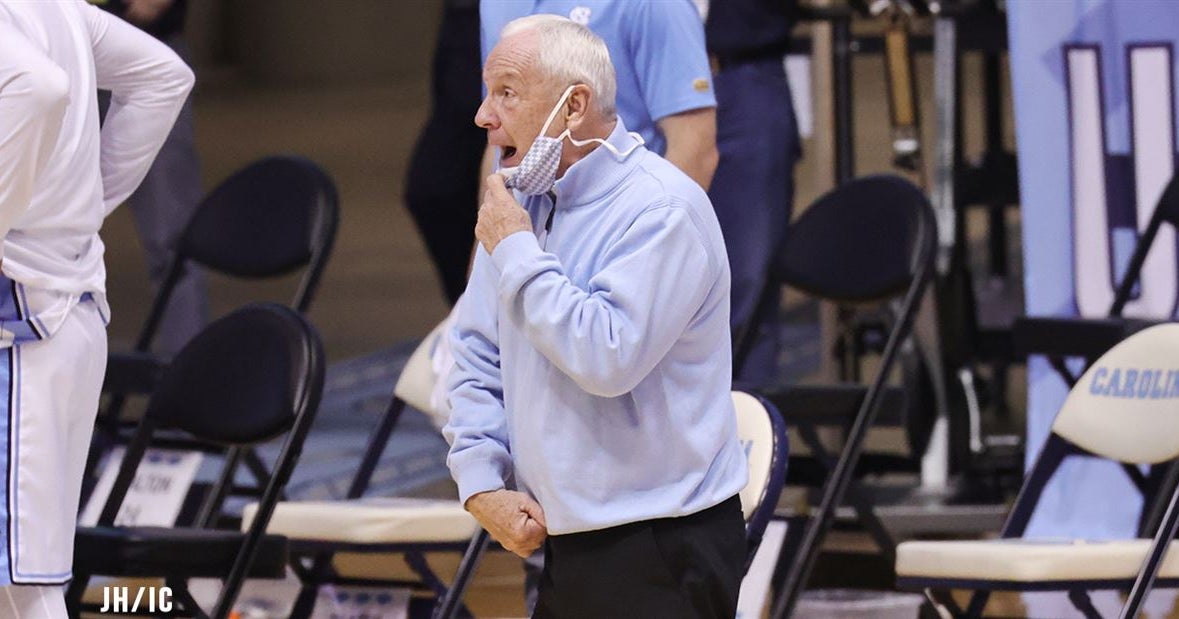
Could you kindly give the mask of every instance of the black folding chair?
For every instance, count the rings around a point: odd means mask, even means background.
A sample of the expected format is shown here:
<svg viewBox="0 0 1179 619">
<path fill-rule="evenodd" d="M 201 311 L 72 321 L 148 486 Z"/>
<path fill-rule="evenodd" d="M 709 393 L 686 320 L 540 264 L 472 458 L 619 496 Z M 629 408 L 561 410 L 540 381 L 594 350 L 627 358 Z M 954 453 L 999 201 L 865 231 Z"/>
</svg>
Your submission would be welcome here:
<svg viewBox="0 0 1179 619">
<path fill-rule="evenodd" d="M 410 357 L 402 371 L 389 404 L 375 426 L 343 500 L 330 501 L 284 501 L 277 504 L 268 531 L 290 539 L 291 566 L 303 585 L 290 615 L 295 619 L 311 617 L 320 587 L 327 584 L 371 586 L 402 586 L 426 593 L 433 599 L 435 617 L 470 616 L 460 600 L 488 543 L 488 536 L 457 500 L 364 497 L 404 409 L 408 406 L 431 413 L 430 397 L 435 379 L 430 357 L 442 334 L 441 326 L 428 335 Z M 382 574 L 342 574 L 333 561 L 341 553 L 401 555 L 417 580 L 391 578 Z M 453 582 L 448 586 L 427 563 L 425 552 L 463 553 L 463 557 Z M 261 504 L 251 504 L 243 512 L 242 529 L 253 527 Z"/>
<path fill-rule="evenodd" d="M 240 309 L 206 327 L 174 358 L 155 391 L 127 449 L 112 490 L 95 527 L 79 527 L 75 538 L 74 578 L 66 598 L 76 615 L 91 574 L 131 577 L 163 577 L 174 592 L 180 611 L 199 618 L 206 616 L 189 594 L 185 584 L 188 578 L 219 578 L 225 582 L 211 617 L 222 619 L 228 616 L 245 577 L 283 578 L 288 557 L 287 539 L 264 533 L 273 509 L 301 454 L 302 446 L 318 408 L 324 381 L 324 355 L 320 339 L 312 326 L 295 311 L 277 304 L 257 304 Z M 222 446 L 228 450 L 225 465 L 213 490 L 206 498 L 195 528 L 117 526 L 116 518 L 154 431 L 175 429 L 201 441 Z M 286 434 L 273 474 L 265 488 L 252 525 L 243 533 L 211 528 L 230 490 L 242 451 Z"/>
<path fill-rule="evenodd" d="M 304 270 L 290 306 L 303 314 L 308 310 L 329 257 L 338 224 L 339 211 L 336 187 L 326 172 L 311 160 L 295 156 L 272 156 L 254 162 L 227 178 L 203 199 L 183 233 L 132 352 L 111 352 L 103 389 L 109 400 L 98 416 L 95 440 L 86 469 L 90 474 L 111 445 L 126 440 L 125 432 L 130 428 L 120 418 L 127 396 L 151 394 L 168 360 L 150 351 L 153 340 L 176 285 L 186 268 L 195 265 L 235 278 L 259 279 L 280 277 Z M 268 473 L 252 451 L 243 456 L 262 486 Z M 192 450 L 194 445 L 183 443 L 173 446 Z"/>
<path fill-rule="evenodd" d="M 1152 584 L 1170 587 L 1179 586 L 1179 562 L 1162 563 L 1166 551 L 1177 548 L 1173 539 L 1179 524 L 1176 485 L 1167 489 L 1167 513 L 1162 525 L 1153 529 L 1153 539 L 1102 541 L 1021 539 L 1044 488 L 1063 461 L 1069 456 L 1102 457 L 1125 465 L 1158 464 L 1179 458 L 1179 417 L 1174 404 L 1179 397 L 1179 324 L 1157 325 L 1130 337 L 1097 360 L 1073 387 L 1053 423 L 1049 437 L 1029 473 L 998 539 L 975 541 L 911 541 L 899 545 L 896 566 L 899 588 L 925 592 L 931 602 L 957 617 L 981 617 L 991 591 L 1066 591 L 1074 605 L 1088 618 L 1101 618 L 1088 595 L 1091 590 L 1131 590 L 1120 617 L 1135 618 Z M 974 592 L 967 607 L 963 610 L 948 593 L 952 589 L 966 589 Z"/>
<path fill-rule="evenodd" d="M 813 455 L 808 461 L 791 455 L 789 482 L 807 481 L 821 486 L 821 499 L 803 526 L 801 536 L 792 535 L 798 544 L 774 606 L 773 617 L 788 617 L 819 556 L 821 542 L 834 521 L 836 509 L 846 497 L 887 558 L 891 558 L 895 543 L 874 513 L 871 502 L 852 481 L 864 462 L 860 460 L 867 431 L 877 422 L 906 426 L 905 394 L 887 385 L 903 344 L 910 335 L 917 308 L 930 280 L 936 237 L 933 213 L 923 193 L 909 182 L 894 176 L 871 176 L 850 181 L 818 199 L 788 228 L 763 290 L 762 295 L 780 294 L 783 285 L 837 304 L 880 304 L 900 299 L 887 330 L 888 334 L 875 375 L 867 384 L 797 385 L 761 391 L 797 431 Z M 773 317 L 758 316 L 741 330 L 736 339 L 735 368 L 745 363 L 760 322 Z M 827 452 L 819 438 L 819 427 L 839 427 L 846 432 L 845 443 L 837 458 Z M 815 471 L 817 479 L 805 480 L 804 471 Z M 928 439 L 911 435 L 911 445 Z"/>
<path fill-rule="evenodd" d="M 296 156 L 270 156 L 257 161 L 236 172 L 216 187 L 201 201 L 183 233 L 134 347 L 136 354 L 149 352 L 175 287 L 186 268 L 195 265 L 235 278 L 258 279 L 279 277 L 305 269 L 290 306 L 304 314 L 309 308 L 333 246 L 339 215 L 338 197 L 334 183 L 324 170 L 310 160 Z M 124 377 L 117 365 L 108 370 L 107 393 L 117 393 L 114 387 L 125 381 L 133 385 L 143 383 L 140 372 Z M 118 355 L 112 355 L 115 364 L 122 362 Z"/>
</svg>

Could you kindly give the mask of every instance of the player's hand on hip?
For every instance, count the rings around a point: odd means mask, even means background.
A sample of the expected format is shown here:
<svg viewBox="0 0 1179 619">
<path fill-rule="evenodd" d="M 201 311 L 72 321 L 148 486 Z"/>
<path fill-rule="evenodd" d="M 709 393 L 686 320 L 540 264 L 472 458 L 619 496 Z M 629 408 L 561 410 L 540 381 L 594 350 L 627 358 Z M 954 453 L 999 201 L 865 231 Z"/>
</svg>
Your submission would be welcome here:
<svg viewBox="0 0 1179 619">
<path fill-rule="evenodd" d="M 490 255 L 501 240 L 517 232 L 532 230 L 532 223 L 527 213 L 516 201 L 511 191 L 505 187 L 503 175 L 493 174 L 486 178 L 487 187 L 479 211 L 475 233 L 478 240 Z"/>
<path fill-rule="evenodd" d="M 488 532 L 492 537 L 506 549 L 523 558 L 527 557 L 540 547 L 547 537 L 547 526 L 541 506 L 527 494 L 508 490 L 498 490 L 473 495 L 466 502 L 465 507 Z"/>
</svg>

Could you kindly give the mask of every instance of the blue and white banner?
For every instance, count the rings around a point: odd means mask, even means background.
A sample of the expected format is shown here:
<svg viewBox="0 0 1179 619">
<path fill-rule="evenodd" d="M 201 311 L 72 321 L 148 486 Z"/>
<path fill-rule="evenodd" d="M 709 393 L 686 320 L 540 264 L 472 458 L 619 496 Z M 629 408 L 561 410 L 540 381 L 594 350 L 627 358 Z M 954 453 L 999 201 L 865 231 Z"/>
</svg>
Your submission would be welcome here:
<svg viewBox="0 0 1179 619">
<path fill-rule="evenodd" d="M 1108 313 L 1117 285 L 1140 231 L 1145 228 L 1161 192 L 1176 170 L 1177 70 L 1176 48 L 1179 41 L 1179 2 L 1172 0 L 1007 0 L 1020 175 L 1027 314 L 1033 315 L 1102 317 Z M 1122 470 L 1109 463 L 1072 458 L 1046 490 L 1028 531 L 1028 536 L 1110 538 L 1134 536 L 1142 500 Z M 1174 315 L 1179 297 L 1179 258 L 1174 230 L 1164 226 L 1146 262 L 1143 280 L 1125 311 L 1128 316 L 1165 317 Z M 1042 358 L 1029 363 L 1028 462 L 1034 458 L 1068 389 Z"/>
</svg>

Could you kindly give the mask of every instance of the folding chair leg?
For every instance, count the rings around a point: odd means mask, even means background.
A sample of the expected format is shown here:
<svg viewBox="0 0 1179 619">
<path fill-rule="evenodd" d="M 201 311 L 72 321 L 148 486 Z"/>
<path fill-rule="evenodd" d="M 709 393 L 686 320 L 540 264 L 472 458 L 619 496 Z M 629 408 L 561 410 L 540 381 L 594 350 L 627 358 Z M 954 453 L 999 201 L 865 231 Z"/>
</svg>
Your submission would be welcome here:
<svg viewBox="0 0 1179 619">
<path fill-rule="evenodd" d="M 834 521 L 836 510 L 847 494 L 867 429 L 873 421 L 870 414 L 857 419 L 837 460 L 827 477 L 815 515 L 808 521 L 793 564 L 789 567 L 777 601 L 771 615 L 772 619 L 784 619 L 791 615 L 798 598 L 807 583 L 821 550 L 822 542 Z"/>
<path fill-rule="evenodd" d="M 254 478 L 256 482 L 256 487 L 260 490 L 266 487 L 269 483 L 271 479 L 271 473 L 264 462 L 263 462 L 255 449 L 251 448 L 244 451 L 244 462 L 249 472 Z M 279 501 L 286 500 L 285 490 L 279 494 Z"/>
<path fill-rule="evenodd" d="M 972 595 L 963 616 L 970 618 L 981 618 L 984 610 L 989 599 L 990 591 L 975 591 Z"/>
<path fill-rule="evenodd" d="M 812 450 L 816 459 L 826 470 L 827 475 L 818 513 L 806 520 L 793 562 L 788 567 L 771 615 L 772 619 L 784 619 L 792 614 L 797 599 L 805 587 L 814 563 L 821 550 L 822 540 L 834 516 L 835 509 L 841 497 L 835 496 L 832 472 L 837 463 L 823 447 L 813 427 L 806 424 L 799 424 L 797 428 L 801 436 Z"/>
<path fill-rule="evenodd" d="M 88 574 L 75 573 L 73 579 L 68 586 L 65 596 L 65 600 L 67 608 L 67 612 L 70 617 L 78 617 L 80 613 L 84 593 L 90 578 Z"/>
<path fill-rule="evenodd" d="M 862 525 L 880 548 L 883 555 L 891 563 L 895 562 L 895 552 L 896 542 L 876 515 L 871 503 L 865 495 L 861 485 L 854 480 L 849 480 L 845 498 L 853 506 Z M 813 456 L 829 476 L 837 463 L 836 459 L 825 449 L 814 427 L 806 424 L 799 424 L 797 429 L 804 441 L 812 451 Z"/>
<path fill-rule="evenodd" d="M 303 582 L 291 612 L 290 619 L 308 619 L 314 610 L 315 604 L 320 586 L 318 582 Z"/>
<path fill-rule="evenodd" d="M 890 565 L 895 564 L 896 542 L 882 522 L 877 516 L 871 503 L 864 494 L 861 486 L 852 481 L 845 497 L 855 510 L 859 521 L 879 547 L 882 555 L 886 558 Z"/>
<path fill-rule="evenodd" d="M 1172 464 L 1167 466 L 1161 475 L 1153 475 L 1160 479 L 1156 485 L 1159 496 L 1170 496 L 1165 511 L 1157 525 L 1153 522 L 1148 525 L 1155 529 L 1151 548 L 1134 581 L 1119 616 L 1123 619 L 1131 619 L 1137 616 L 1142 605 L 1156 581 L 1159 569 L 1171 542 L 1179 532 L 1179 496 L 1175 489 L 1176 466 Z M 1156 520 L 1157 507 L 1150 510 L 1149 520 Z"/>
<path fill-rule="evenodd" d="M 1051 366 L 1068 386 L 1070 389 L 1075 385 L 1079 378 L 1066 364 L 1063 358 L 1054 355 L 1047 357 Z"/>
<path fill-rule="evenodd" d="M 941 619 L 952 619 L 963 616 L 963 612 L 949 591 L 938 589 L 925 588 L 923 591 L 927 601 L 938 614 Z"/>
<path fill-rule="evenodd" d="M 168 578 L 164 581 L 170 588 L 172 592 L 173 602 L 173 614 L 170 616 L 178 616 L 191 617 L 194 619 L 209 619 L 209 615 L 203 611 L 201 607 L 196 601 L 187 587 L 187 580 L 183 578 Z M 225 619 L 225 617 L 219 617 L 216 619 Z"/>
<path fill-rule="evenodd" d="M 1102 615 L 1096 609 L 1087 591 L 1082 589 L 1069 590 L 1068 596 L 1073 605 L 1085 615 L 1086 619 L 1102 619 Z"/>
<path fill-rule="evenodd" d="M 321 553 L 313 557 L 311 568 L 303 569 L 296 561 L 292 563 L 295 571 L 301 582 L 301 586 L 290 615 L 290 619 L 309 619 L 313 613 L 321 584 L 326 581 L 333 568 L 331 562 L 331 554 Z"/>
<path fill-rule="evenodd" d="M 806 583 L 813 560 L 812 556 L 819 553 L 825 527 L 823 521 L 827 518 L 825 514 L 820 513 L 806 521 L 796 555 L 787 570 L 785 578 L 780 589 L 779 596 L 771 615 L 775 619 L 784 619 L 792 614 L 794 605 Z"/>
<path fill-rule="evenodd" d="M 445 585 L 437 576 L 429 566 L 424 557 L 420 552 L 412 551 L 407 551 L 404 555 L 404 559 L 409 566 L 422 580 L 425 585 L 434 593 L 436 597 L 441 598 L 446 595 L 447 589 Z"/>
<path fill-rule="evenodd" d="M 489 533 L 480 527 L 479 532 L 473 537 L 462 559 L 454 581 L 435 609 L 432 619 L 453 619 L 463 607 L 462 598 L 478 564 L 489 543 Z"/>
</svg>

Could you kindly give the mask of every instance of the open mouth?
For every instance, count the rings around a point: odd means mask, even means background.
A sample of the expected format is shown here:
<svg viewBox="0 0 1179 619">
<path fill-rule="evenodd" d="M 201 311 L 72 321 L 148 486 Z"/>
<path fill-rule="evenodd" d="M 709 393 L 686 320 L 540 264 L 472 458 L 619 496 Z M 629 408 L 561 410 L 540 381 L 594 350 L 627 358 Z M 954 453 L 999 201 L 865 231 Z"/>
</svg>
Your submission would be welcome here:
<svg viewBox="0 0 1179 619">
<path fill-rule="evenodd" d="M 513 146 L 503 146 L 502 151 L 501 162 L 507 163 L 514 158 L 517 153 L 517 148 Z"/>
</svg>

